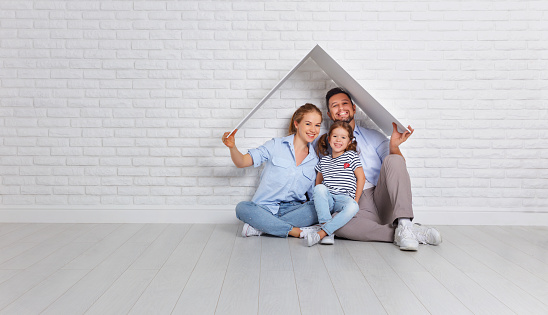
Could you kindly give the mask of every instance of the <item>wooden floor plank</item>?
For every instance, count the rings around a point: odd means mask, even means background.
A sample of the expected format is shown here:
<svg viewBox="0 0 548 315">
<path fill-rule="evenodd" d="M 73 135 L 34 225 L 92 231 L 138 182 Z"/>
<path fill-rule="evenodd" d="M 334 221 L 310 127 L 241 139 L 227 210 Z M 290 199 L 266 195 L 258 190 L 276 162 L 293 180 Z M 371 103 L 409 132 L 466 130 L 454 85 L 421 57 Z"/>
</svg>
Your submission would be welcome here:
<svg viewBox="0 0 548 315">
<path fill-rule="evenodd" d="M 452 264 L 440 254 L 449 247 L 455 246 L 448 241 L 437 247 L 429 246 L 425 246 L 418 251 L 413 257 L 470 310 L 475 314 L 513 314 L 513 312 L 503 303 L 478 284 L 467 275 Z"/>
<path fill-rule="evenodd" d="M 127 269 L 112 285 L 84 314 L 109 315 L 127 314 L 128 312 L 139 298 L 157 272 L 157 270 L 135 270 Z"/>
<path fill-rule="evenodd" d="M 507 242 L 520 250 L 525 252 L 535 258 L 543 262 L 548 262 L 548 241 L 545 241 L 546 237 L 539 237 L 538 235 L 532 234 L 532 227 L 528 229 L 528 228 L 508 226 L 503 226 L 505 227 L 497 226 L 499 231 L 503 231 L 506 233 L 502 236 L 505 242 Z M 544 234 L 547 235 L 548 231 Z"/>
<path fill-rule="evenodd" d="M 300 239 L 289 239 L 291 253 L 297 287 L 297 290 L 302 314 L 316 314 L 320 313 L 329 314 L 343 314 L 343 310 L 320 253 L 319 248 L 320 244 L 313 247 L 308 247 L 305 241 Z"/>
<path fill-rule="evenodd" d="M 38 314 L 42 311 L 63 294 L 73 285 L 83 277 L 88 271 L 86 270 L 58 270 L 58 271 L 38 285 L 34 287 L 1 311 L 0 314 Z"/>
<path fill-rule="evenodd" d="M 56 272 L 60 269 L 67 263 L 86 250 L 93 244 L 89 243 L 69 243 L 51 254 L 47 257 L 23 271 L 22 271 L 0 284 L 0 309 L 4 308 L 25 293 L 30 290 Z"/>
<path fill-rule="evenodd" d="M 7 261 L 28 251 L 37 246 L 39 246 L 39 243 L 16 242 L 6 246 L 0 250 L 0 266 Z"/>
<path fill-rule="evenodd" d="M 96 243 L 102 240 L 110 234 L 117 229 L 122 226 L 122 224 L 110 223 L 106 223 L 102 224 L 94 224 L 92 228 L 85 234 L 75 239 L 74 242 L 91 242 Z"/>
<path fill-rule="evenodd" d="M 442 255 L 447 260 L 503 303 L 513 311 L 519 314 L 524 314 L 547 313 L 548 309 L 546 305 L 505 277 L 505 276 L 498 273 L 483 263 L 484 259 L 482 252 L 475 256 L 468 253 L 466 249 L 471 246 L 477 245 L 472 241 L 463 239 L 462 235 L 449 227 L 440 227 L 440 230 L 446 238 L 443 246 L 433 247 L 431 248 Z M 446 246 L 446 241 L 454 245 Z M 464 241 L 466 245 L 462 244 Z"/>
<path fill-rule="evenodd" d="M 465 306 L 418 262 L 414 258 L 418 252 L 394 250 L 394 246 L 390 247 L 380 243 L 374 243 L 374 247 L 414 294 L 428 310 L 432 314 L 472 314 L 472 312 Z"/>
<path fill-rule="evenodd" d="M 172 314 L 213 314 L 215 311 L 234 244 L 238 225 L 217 225 L 209 240 L 174 309 Z"/>
<path fill-rule="evenodd" d="M 262 270 L 260 277 L 259 299 L 258 312 L 255 314 L 268 315 L 285 314 L 289 315 L 294 314 L 301 314 L 295 279 L 293 271 L 277 270 Z"/>
<path fill-rule="evenodd" d="M 142 224 L 125 224 L 118 227 L 108 235 L 98 242 L 85 252 L 65 266 L 64 269 L 92 269 L 94 268 L 108 257 L 145 226 Z"/>
<path fill-rule="evenodd" d="M 7 233 L 3 234 L 0 238 L 0 248 L 9 245 L 22 239 L 28 236 L 41 231 L 41 230 L 46 228 L 52 224 L 26 224 L 17 229 L 14 229 Z"/>
<path fill-rule="evenodd" d="M 340 302 L 345 314 L 385 314 L 386 312 L 381 303 L 365 279 L 358 266 L 349 252 L 345 244 L 352 241 L 337 239 L 333 246 L 326 246 L 322 245 L 318 247 Z"/>
<path fill-rule="evenodd" d="M 246 238 L 240 237 L 236 237 L 224 281 L 221 290 L 215 313 L 218 314 L 257 314 L 258 309 L 260 274 L 261 252 L 261 237 L 250 237 Z"/>
<path fill-rule="evenodd" d="M 0 237 L 12 232 L 26 225 L 29 225 L 26 223 L 0 223 Z"/>
<path fill-rule="evenodd" d="M 128 314 L 171 314 L 182 292 L 214 229 L 215 225 L 203 224 L 194 224 L 152 281 Z"/>
<path fill-rule="evenodd" d="M 170 224 L 154 241 L 141 256 L 130 267 L 130 269 L 134 269 L 153 270 L 151 269 L 159 270 L 172 253 L 189 230 L 192 225 L 186 224 Z"/>
<path fill-rule="evenodd" d="M 477 259 L 481 259 L 482 263 L 502 276 L 511 281 L 519 287 L 541 301 L 548 301 L 548 282 L 539 278 L 532 273 L 526 270 L 517 264 L 513 263 L 510 257 L 516 253 L 500 252 L 500 255 L 493 251 L 497 246 L 497 240 L 488 237 L 480 238 L 481 234 L 474 227 L 468 226 L 457 226 L 452 228 L 460 237 L 454 242 L 469 254 Z M 473 241 L 473 245 L 468 243 Z"/>
<path fill-rule="evenodd" d="M 118 249 L 110 256 L 92 270 L 46 309 L 42 314 L 83 314 L 103 293 L 107 291 L 110 287 L 147 248 L 148 244 L 131 242 L 127 242 Z"/>
<path fill-rule="evenodd" d="M 258 314 L 300 314 L 300 309 L 298 297 L 289 244 L 290 239 L 282 239 L 274 237 L 260 237 L 261 245 L 261 255 L 260 262 L 261 266 L 259 296 Z"/>
<path fill-rule="evenodd" d="M 542 261 L 526 253 L 519 249 L 525 247 L 522 241 L 522 246 L 517 246 L 521 248 L 514 248 L 510 245 L 512 241 L 505 238 L 499 238 L 499 234 L 492 234 L 497 233 L 492 230 L 486 229 L 483 227 L 473 227 L 469 229 L 465 229 L 465 233 L 476 241 L 486 246 L 493 252 L 537 277 L 545 281 L 548 281 L 548 261 Z"/>
<path fill-rule="evenodd" d="M 439 246 L 421 245 L 418 252 L 402 252 L 394 244 L 337 240 L 334 246 L 318 245 L 308 248 L 301 239 L 284 239 L 266 236 L 243 238 L 239 235 L 243 223 L 214 225 L 202 224 L 183 225 L 169 224 L 0 224 L 0 314 L 96 314 L 100 313 L 133 314 L 364 314 L 453 314 L 543 314 L 548 313 L 548 227 L 498 226 L 439 226 L 445 241 Z"/>
<path fill-rule="evenodd" d="M 374 246 L 376 243 L 350 242 L 345 244 L 359 268 L 387 313 L 392 314 L 426 314 L 428 311 L 413 292 L 390 266 L 388 262 L 383 258 Z M 399 252 L 399 249 L 392 244 L 386 243 L 378 243 L 379 246 L 385 247 L 390 250 Z"/>
</svg>

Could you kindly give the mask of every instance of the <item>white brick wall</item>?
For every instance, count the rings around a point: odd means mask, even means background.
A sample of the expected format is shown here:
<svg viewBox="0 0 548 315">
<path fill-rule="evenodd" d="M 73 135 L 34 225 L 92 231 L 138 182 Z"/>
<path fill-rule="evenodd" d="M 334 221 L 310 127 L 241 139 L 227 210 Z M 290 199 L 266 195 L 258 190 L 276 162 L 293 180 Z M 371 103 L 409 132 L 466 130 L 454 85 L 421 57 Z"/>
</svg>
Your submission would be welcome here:
<svg viewBox="0 0 548 315">
<path fill-rule="evenodd" d="M 415 210 L 426 222 L 455 222 L 463 213 L 473 220 L 483 215 L 483 222 L 500 222 L 492 217 L 515 218 L 528 213 L 548 225 L 548 141 L 545 136 L 548 128 L 548 5 L 543 1 L 330 1 L 286 2 L 276 1 L 63 1 L 1 0 L 0 5 L 0 208 L 0 220 L 17 221 L 25 209 L 39 221 L 44 215 L 30 210 L 64 206 L 63 216 L 84 209 L 165 209 L 167 220 L 181 210 L 230 215 L 236 202 L 252 197 L 260 169 L 236 170 L 220 140 L 222 132 L 230 130 L 317 42 L 397 118 L 417 131 L 403 147 L 412 179 Z M 296 107 L 308 101 L 323 106 L 323 94 L 334 84 L 309 61 L 253 117 L 238 134 L 238 147 L 243 151 L 276 136 L 284 136 L 289 117 Z M 87 212 L 83 217 L 94 220 Z"/>
</svg>

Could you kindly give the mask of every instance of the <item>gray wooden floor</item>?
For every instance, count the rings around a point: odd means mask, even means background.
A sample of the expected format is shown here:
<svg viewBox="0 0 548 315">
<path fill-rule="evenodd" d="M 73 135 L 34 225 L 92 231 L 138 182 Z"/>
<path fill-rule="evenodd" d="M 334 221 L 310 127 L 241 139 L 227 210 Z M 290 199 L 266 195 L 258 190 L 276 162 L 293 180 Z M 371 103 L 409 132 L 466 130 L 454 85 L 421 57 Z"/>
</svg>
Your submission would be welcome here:
<svg viewBox="0 0 548 315">
<path fill-rule="evenodd" d="M 422 246 L 418 252 L 402 252 L 392 244 L 355 242 L 337 239 L 335 246 L 306 247 L 302 240 L 267 237 L 252 237 L 245 239 L 239 236 L 241 225 L 115 224 L 0 224 L 0 314 L 288 314 L 548 314 L 548 227 L 454 226 L 439 227 L 445 241 L 439 246 Z"/>
</svg>

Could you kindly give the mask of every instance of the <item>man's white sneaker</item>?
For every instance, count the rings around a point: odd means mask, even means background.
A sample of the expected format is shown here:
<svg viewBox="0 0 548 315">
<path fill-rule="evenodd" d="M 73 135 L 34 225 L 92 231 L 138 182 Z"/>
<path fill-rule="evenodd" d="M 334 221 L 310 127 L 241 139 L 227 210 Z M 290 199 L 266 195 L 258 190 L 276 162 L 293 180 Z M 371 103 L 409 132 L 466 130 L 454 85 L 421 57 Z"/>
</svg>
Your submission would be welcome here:
<svg viewBox="0 0 548 315">
<path fill-rule="evenodd" d="M 432 227 L 423 226 L 419 223 L 415 223 L 412 227 L 412 231 L 416 238 L 419 243 L 424 244 L 435 245 L 439 245 L 442 241 L 441 235 L 438 230 Z"/>
<path fill-rule="evenodd" d="M 249 225 L 250 224 L 245 223 L 242 230 L 242 237 L 257 236 L 259 236 L 263 234 L 263 232 L 256 229 Z"/>
<path fill-rule="evenodd" d="M 330 235 L 328 235 L 321 239 L 320 244 L 327 245 L 334 245 L 334 234 Z"/>
<path fill-rule="evenodd" d="M 310 226 L 304 227 L 299 228 L 303 231 L 300 234 L 300 238 L 306 238 L 307 235 L 311 233 L 316 233 L 322 228 L 318 225 L 314 225 Z"/>
<path fill-rule="evenodd" d="M 320 235 L 316 232 L 312 233 L 309 233 L 306 237 L 307 243 L 309 247 L 314 245 L 320 242 Z"/>
<path fill-rule="evenodd" d="M 394 244 L 400 247 L 400 250 L 413 251 L 418 250 L 419 243 L 414 234 L 410 226 L 404 226 L 398 225 L 395 231 Z"/>
</svg>

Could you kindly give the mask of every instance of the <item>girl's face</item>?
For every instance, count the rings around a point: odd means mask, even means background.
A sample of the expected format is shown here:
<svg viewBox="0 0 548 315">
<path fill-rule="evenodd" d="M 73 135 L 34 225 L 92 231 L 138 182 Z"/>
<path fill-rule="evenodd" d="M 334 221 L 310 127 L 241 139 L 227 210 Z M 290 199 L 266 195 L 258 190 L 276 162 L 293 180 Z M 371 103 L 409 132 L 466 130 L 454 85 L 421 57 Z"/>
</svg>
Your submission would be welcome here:
<svg viewBox="0 0 548 315">
<path fill-rule="evenodd" d="M 333 157 L 337 157 L 344 153 L 346 149 L 351 142 L 351 139 L 347 131 L 343 128 L 336 128 L 330 133 L 328 141 L 332 150 Z"/>
<path fill-rule="evenodd" d="M 299 123 L 295 121 L 295 126 L 297 130 L 296 137 L 300 138 L 306 142 L 309 143 L 313 141 L 318 137 L 320 130 L 322 119 L 321 115 L 315 112 L 311 112 L 303 115 L 302 119 Z"/>
</svg>

